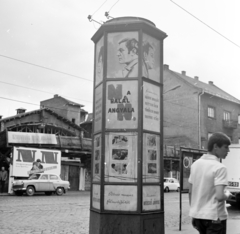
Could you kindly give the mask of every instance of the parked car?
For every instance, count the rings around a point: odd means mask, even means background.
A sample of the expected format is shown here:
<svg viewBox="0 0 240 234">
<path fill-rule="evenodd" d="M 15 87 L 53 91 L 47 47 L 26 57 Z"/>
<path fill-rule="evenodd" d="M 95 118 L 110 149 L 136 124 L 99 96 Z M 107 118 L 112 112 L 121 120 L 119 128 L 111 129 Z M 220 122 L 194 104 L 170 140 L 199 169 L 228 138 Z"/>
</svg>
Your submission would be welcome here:
<svg viewBox="0 0 240 234">
<path fill-rule="evenodd" d="M 70 189 L 70 183 L 67 181 L 63 181 L 58 175 L 49 173 L 50 174 L 44 173 L 35 173 L 37 174 L 32 174 L 28 179 L 24 180 L 19 180 L 13 181 L 13 185 L 12 188 L 15 194 L 20 196 L 24 194 L 25 192 L 28 196 L 32 196 L 37 192 L 45 192 L 46 195 L 51 195 L 54 193 L 60 196 L 67 192 L 68 189 Z"/>
<path fill-rule="evenodd" d="M 178 191 L 178 193 L 180 189 L 180 185 L 178 180 L 174 178 L 164 178 L 164 190 L 165 192 L 174 191 Z"/>
</svg>

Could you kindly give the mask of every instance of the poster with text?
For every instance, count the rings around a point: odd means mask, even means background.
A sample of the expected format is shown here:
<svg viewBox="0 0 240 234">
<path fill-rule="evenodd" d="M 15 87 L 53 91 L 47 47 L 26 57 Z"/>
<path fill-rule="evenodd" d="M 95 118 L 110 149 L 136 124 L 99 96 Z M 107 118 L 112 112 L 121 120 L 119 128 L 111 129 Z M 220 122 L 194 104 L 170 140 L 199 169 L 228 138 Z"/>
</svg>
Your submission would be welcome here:
<svg viewBox="0 0 240 234">
<path fill-rule="evenodd" d="M 93 208 L 101 210 L 100 209 L 100 185 L 94 184 L 93 184 L 92 199 L 92 204 Z"/>
<path fill-rule="evenodd" d="M 95 102 L 94 119 L 94 133 L 95 133 L 102 130 L 102 112 L 103 114 L 102 109 L 102 84 L 96 88 L 95 91 Z"/>
<path fill-rule="evenodd" d="M 103 75 L 104 59 L 104 53 L 103 36 L 98 42 L 96 45 L 96 50 L 95 65 L 96 63 L 95 72 L 95 86 L 97 86 L 103 79 Z"/>
<path fill-rule="evenodd" d="M 155 81 L 159 83 L 160 81 L 160 41 L 146 34 L 143 34 L 142 51 L 142 59 L 143 57 L 142 65 L 142 76 L 146 78 L 148 78 Z"/>
<path fill-rule="evenodd" d="M 121 182 L 125 183 L 132 182 L 137 182 L 137 133 L 110 133 L 105 135 L 105 144 L 106 142 L 105 151 L 105 182 Z"/>
<path fill-rule="evenodd" d="M 160 180 L 160 136 L 157 135 L 144 133 L 143 136 L 143 182 L 159 182 Z"/>
<path fill-rule="evenodd" d="M 113 186 L 109 185 L 105 185 L 104 190 L 105 188 L 104 203 L 104 208 L 105 210 L 124 211 L 137 211 L 137 186 L 125 186 L 117 185 Z"/>
<path fill-rule="evenodd" d="M 94 137 L 94 144 L 93 161 L 93 181 L 100 181 L 101 173 L 101 135 L 99 134 Z"/>
<path fill-rule="evenodd" d="M 36 173 L 44 173 L 42 172 L 54 173 L 60 175 L 61 167 L 61 151 L 57 150 L 50 149 L 33 148 L 17 147 L 13 147 L 13 167 L 12 176 L 25 177 L 29 177 L 31 174 Z M 41 162 L 37 162 L 38 158 Z"/>
<path fill-rule="evenodd" d="M 160 87 L 157 86 L 146 82 L 143 82 L 143 126 L 144 130 L 155 131 L 153 132 L 160 132 Z"/>
<path fill-rule="evenodd" d="M 138 126 L 138 81 L 112 81 L 107 83 L 106 102 L 106 129 L 136 129 Z"/>
<path fill-rule="evenodd" d="M 138 77 L 138 63 L 139 49 L 138 40 L 139 42 L 138 36 L 138 32 L 119 32 L 117 33 L 109 33 L 108 35 L 107 62 L 107 78 L 127 78 Z"/>
<path fill-rule="evenodd" d="M 142 203 L 143 211 L 156 210 L 160 210 L 161 206 L 160 205 L 160 186 L 143 186 L 143 199 Z"/>
</svg>

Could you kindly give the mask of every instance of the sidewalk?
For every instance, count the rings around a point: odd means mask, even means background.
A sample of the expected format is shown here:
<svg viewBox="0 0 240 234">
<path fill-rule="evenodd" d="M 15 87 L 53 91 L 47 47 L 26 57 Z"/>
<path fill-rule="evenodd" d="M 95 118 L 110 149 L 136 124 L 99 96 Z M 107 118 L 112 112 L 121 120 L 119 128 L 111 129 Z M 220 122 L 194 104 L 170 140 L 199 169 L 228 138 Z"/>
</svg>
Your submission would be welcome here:
<svg viewBox="0 0 240 234">
<path fill-rule="evenodd" d="M 193 228 L 191 224 L 186 224 L 181 226 L 181 231 L 179 231 L 179 227 L 171 228 L 165 228 L 165 234 L 199 234 L 199 232 Z M 240 220 L 238 219 L 228 219 L 227 222 L 227 234 L 240 234 Z"/>
</svg>

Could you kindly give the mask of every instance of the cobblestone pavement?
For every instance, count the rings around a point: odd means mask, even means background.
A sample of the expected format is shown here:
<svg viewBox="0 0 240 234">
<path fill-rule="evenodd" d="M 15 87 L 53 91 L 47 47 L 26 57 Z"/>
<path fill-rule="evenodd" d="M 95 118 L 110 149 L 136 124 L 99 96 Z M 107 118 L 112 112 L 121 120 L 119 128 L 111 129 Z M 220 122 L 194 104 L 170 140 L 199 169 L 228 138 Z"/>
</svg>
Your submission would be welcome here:
<svg viewBox="0 0 240 234">
<path fill-rule="evenodd" d="M 34 195 L 33 197 L 23 196 L 20 197 L 16 196 L 0 196 L 0 234 L 59 234 L 89 234 L 89 219 L 90 197 L 90 192 L 70 192 L 62 196 L 58 196 L 54 195 L 50 196 L 42 195 Z M 169 193 L 165 193 L 165 226 L 166 230 L 173 229 L 177 229 L 179 226 L 179 194 L 175 192 L 171 192 Z M 191 220 L 188 216 L 189 207 L 188 202 L 188 194 L 182 194 L 182 226 L 189 224 Z M 240 211 L 230 207 L 230 219 L 240 218 Z"/>
</svg>

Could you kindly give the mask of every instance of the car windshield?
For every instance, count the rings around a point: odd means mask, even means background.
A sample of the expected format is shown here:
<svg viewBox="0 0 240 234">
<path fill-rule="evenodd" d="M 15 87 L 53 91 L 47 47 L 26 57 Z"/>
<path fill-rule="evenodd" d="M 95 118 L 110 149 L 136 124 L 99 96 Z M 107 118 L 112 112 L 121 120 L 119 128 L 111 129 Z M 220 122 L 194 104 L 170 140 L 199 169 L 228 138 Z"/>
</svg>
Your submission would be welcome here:
<svg viewBox="0 0 240 234">
<path fill-rule="evenodd" d="M 35 174 L 31 175 L 28 179 L 29 180 L 34 180 L 39 178 L 40 176 L 40 174 Z"/>
<path fill-rule="evenodd" d="M 166 179 L 164 179 L 164 182 L 168 182 L 168 180 Z"/>
</svg>

